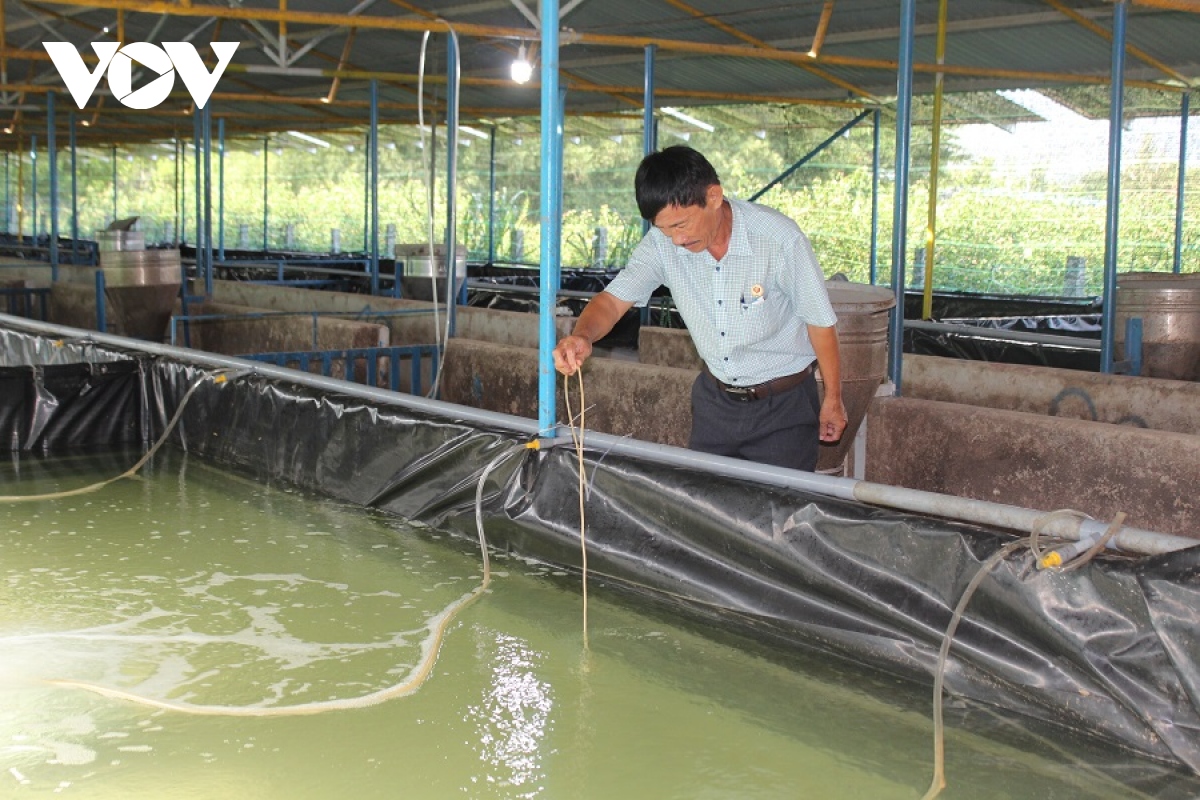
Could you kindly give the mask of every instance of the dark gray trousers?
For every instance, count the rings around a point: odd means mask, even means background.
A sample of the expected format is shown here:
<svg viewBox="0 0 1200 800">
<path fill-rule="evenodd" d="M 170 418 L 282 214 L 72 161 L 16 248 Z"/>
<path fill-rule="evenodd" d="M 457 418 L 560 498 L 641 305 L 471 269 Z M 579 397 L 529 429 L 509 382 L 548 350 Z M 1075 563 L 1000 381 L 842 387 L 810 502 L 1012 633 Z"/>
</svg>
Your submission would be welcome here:
<svg viewBox="0 0 1200 800">
<path fill-rule="evenodd" d="M 819 452 L 819 422 L 820 402 L 816 378 L 812 373 L 799 385 L 782 393 L 747 402 L 736 399 L 721 389 L 710 375 L 702 371 L 693 385 L 691 401 L 693 417 L 689 449 L 783 467 L 812 471 L 816 468 Z"/>
</svg>

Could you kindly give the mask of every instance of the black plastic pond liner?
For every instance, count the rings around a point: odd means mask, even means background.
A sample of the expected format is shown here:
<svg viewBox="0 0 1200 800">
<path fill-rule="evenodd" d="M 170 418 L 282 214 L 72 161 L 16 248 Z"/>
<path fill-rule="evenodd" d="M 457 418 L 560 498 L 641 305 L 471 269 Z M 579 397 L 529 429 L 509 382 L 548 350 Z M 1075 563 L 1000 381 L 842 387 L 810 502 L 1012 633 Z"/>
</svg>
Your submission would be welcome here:
<svg viewBox="0 0 1200 800">
<path fill-rule="evenodd" d="M 664 465 L 613 453 L 588 452 L 587 523 L 589 579 L 638 592 L 658 607 L 680 607 L 723 628 L 810 653 L 825 653 L 863 668 L 931 687 L 938 649 L 953 609 L 985 560 L 1012 537 L 1002 532 Z M 144 363 L 149 416 L 160 433 L 190 386 L 200 381 L 171 439 L 194 456 L 271 484 L 281 483 L 384 511 L 474 540 L 476 486 L 487 465 L 494 466 L 485 486 L 483 509 L 489 545 L 570 570 L 580 569 L 577 462 L 573 449 L 530 450 L 515 432 L 469 425 L 448 414 L 436 415 L 251 374 L 218 384 L 199 366 L 157 357 Z M 1200 555 L 1199 546 L 1157 557 L 1096 559 L 1078 571 L 1036 571 L 1027 552 L 1004 561 L 980 584 L 958 629 L 946 670 L 946 691 L 957 702 L 1065 730 L 1178 769 L 1177 779 L 1195 790 L 1200 768 Z"/>
<path fill-rule="evenodd" d="M 143 439 L 142 412 L 145 405 L 141 396 L 145 383 L 137 360 L 30 366 L 0 367 L 0 433 L 11 450 L 48 452 L 61 449 L 108 447 L 138 442 Z"/>
</svg>

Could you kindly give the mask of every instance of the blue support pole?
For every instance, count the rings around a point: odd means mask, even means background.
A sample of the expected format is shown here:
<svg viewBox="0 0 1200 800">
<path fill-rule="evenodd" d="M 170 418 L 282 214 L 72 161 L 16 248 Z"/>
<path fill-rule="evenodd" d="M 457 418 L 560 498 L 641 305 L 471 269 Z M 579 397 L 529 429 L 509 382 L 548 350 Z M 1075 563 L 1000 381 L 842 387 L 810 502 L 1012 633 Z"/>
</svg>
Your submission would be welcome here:
<svg viewBox="0 0 1200 800">
<path fill-rule="evenodd" d="M 268 191 L 269 183 L 269 138 L 264 137 L 263 152 L 263 234 L 262 238 L 264 256 L 268 251 L 268 209 L 269 195 Z"/>
<path fill-rule="evenodd" d="M 362 252 L 369 257 L 370 247 L 370 211 L 371 183 L 370 179 L 371 165 L 371 135 L 369 123 L 364 139 L 363 153 L 364 157 L 363 166 L 364 183 L 363 202 L 363 245 Z M 369 119 L 370 117 L 370 101 L 369 103 Z"/>
<path fill-rule="evenodd" d="M 1128 0 L 1115 0 L 1113 7 L 1113 24 L 1110 101 L 1109 154 L 1105 242 L 1100 372 L 1107 374 L 1113 373 L 1116 307 L 1116 279 L 1118 264 L 1119 208 L 1125 54 L 1128 7 Z"/>
<path fill-rule="evenodd" d="M 219 149 L 218 162 L 218 245 L 219 259 L 224 261 L 225 257 L 224 222 L 224 199 L 225 133 L 224 118 L 219 118 L 218 123 L 218 145 Z"/>
<path fill-rule="evenodd" d="M 878 232 L 879 208 L 880 144 L 881 110 L 876 108 L 873 113 L 873 146 L 872 169 L 872 209 L 869 258 L 869 284 L 876 285 L 878 277 Z"/>
<path fill-rule="evenodd" d="M 654 91 L 655 81 L 655 67 L 656 45 L 650 44 L 645 47 L 644 54 L 643 124 L 643 155 L 647 156 L 657 151 L 657 123 L 654 115 L 655 107 Z M 642 220 L 643 233 L 648 232 L 650 225 L 649 220 Z"/>
<path fill-rule="evenodd" d="M 1188 131 L 1190 108 L 1190 92 L 1185 92 L 1182 97 L 1181 104 L 1180 145 L 1177 186 L 1177 193 L 1173 265 L 1173 273 L 1177 274 L 1181 273 L 1182 255 L 1182 241 L 1184 221 L 1187 150 Z"/>
<path fill-rule="evenodd" d="M 104 273 L 102 269 L 97 269 L 95 273 L 96 310 L 97 326 L 97 331 L 103 333 L 107 332 L 106 315 L 106 282 Z"/>
<path fill-rule="evenodd" d="M 204 171 L 204 287 L 206 299 L 211 299 L 213 295 L 213 253 L 212 230 L 212 190 L 211 183 L 212 171 L 211 166 L 212 133 L 211 102 L 205 104 L 203 111 Z"/>
<path fill-rule="evenodd" d="M 655 67 L 656 45 L 651 44 L 644 47 L 643 124 L 643 156 L 647 156 L 657 151 L 657 122 L 654 114 L 655 108 L 654 92 L 655 80 Z M 648 325 L 650 321 L 650 313 L 651 307 L 649 303 L 640 310 L 639 316 L 641 324 Z M 650 221 L 642 219 L 642 230 L 643 236 L 649 231 Z"/>
<path fill-rule="evenodd" d="M 561 161 L 556 149 L 561 149 L 559 94 L 559 0 L 540 0 L 540 18 L 546 22 L 541 27 L 542 56 L 541 71 L 541 172 L 540 195 L 541 237 L 541 263 L 539 289 L 539 362 L 538 428 L 541 436 L 554 436 L 557 419 L 556 398 L 556 373 L 553 360 L 553 350 L 557 342 L 555 319 L 557 295 L 562 277 L 555 244 L 561 232 L 561 208 L 559 204 L 561 176 L 556 167 Z"/>
<path fill-rule="evenodd" d="M 49 254 L 52 282 L 57 280 L 59 261 L 58 234 L 58 187 L 55 100 L 55 92 L 47 92 L 47 145 L 49 180 L 49 201 L 50 221 Z"/>
<path fill-rule="evenodd" d="M 452 30 L 447 39 L 447 105 L 446 128 L 447 147 L 446 202 L 446 241 L 445 245 L 447 324 L 447 338 L 454 336 L 456 329 L 456 307 L 458 303 L 457 280 L 457 210 L 456 205 L 458 130 L 459 122 L 459 69 L 458 40 Z M 431 252 L 431 267 L 437 263 Z"/>
<path fill-rule="evenodd" d="M 69 114 L 69 140 L 71 179 L 71 237 L 72 241 L 71 256 L 71 263 L 76 265 L 77 261 L 79 235 L 78 218 L 78 189 L 77 166 L 76 117 L 76 113 L 72 110 Z"/>
<path fill-rule="evenodd" d="M 909 183 L 913 63 L 916 0 L 903 0 L 901 11 L 897 104 L 895 162 L 895 182 L 892 254 L 892 287 L 896 300 L 890 319 L 889 352 L 889 376 L 895 387 L 895 394 L 901 395 L 904 307 L 907 207 Z"/>
<path fill-rule="evenodd" d="M 193 136 L 195 211 L 195 224 L 196 228 L 195 247 L 196 273 L 198 279 L 202 279 L 203 271 L 203 249 L 204 245 L 203 230 L 202 175 L 202 145 L 203 141 L 201 119 L 202 111 L 196 107 L 193 112 Z M 185 285 L 182 289 L 186 292 L 189 288 Z"/>
<path fill-rule="evenodd" d="M 31 135 L 31 160 L 32 182 L 32 243 L 35 248 L 37 246 L 38 230 L 38 180 L 37 157 L 37 135 Z"/>
<path fill-rule="evenodd" d="M 114 144 L 111 149 L 112 177 L 112 218 L 114 222 L 117 218 L 118 208 L 118 183 L 117 160 L 117 148 Z"/>
<path fill-rule="evenodd" d="M 371 78 L 369 85 L 370 112 L 369 143 L 369 173 L 368 177 L 370 192 L 370 264 L 371 296 L 379 295 L 379 201 L 378 186 L 379 176 L 378 97 L 377 79 Z"/>
<path fill-rule="evenodd" d="M 496 128 L 494 124 L 490 129 L 489 144 L 489 201 L 488 224 L 488 248 L 487 263 L 490 267 L 495 262 L 495 205 L 496 183 Z"/>
<path fill-rule="evenodd" d="M 761 196 L 784 180 L 815 157 L 844 134 L 872 113 L 870 110 L 862 112 L 821 143 L 761 189 L 748 198 L 752 202 L 758 200 Z"/>
</svg>

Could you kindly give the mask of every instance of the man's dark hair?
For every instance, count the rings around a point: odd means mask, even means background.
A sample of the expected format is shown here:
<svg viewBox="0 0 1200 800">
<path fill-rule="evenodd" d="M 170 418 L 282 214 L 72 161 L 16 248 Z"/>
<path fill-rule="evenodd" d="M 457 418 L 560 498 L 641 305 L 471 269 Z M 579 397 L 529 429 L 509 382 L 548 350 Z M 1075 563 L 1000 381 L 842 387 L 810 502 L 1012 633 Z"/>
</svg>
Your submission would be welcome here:
<svg viewBox="0 0 1200 800">
<path fill-rule="evenodd" d="M 661 210 L 670 204 L 685 207 L 705 204 L 707 191 L 710 186 L 720 184 L 720 179 L 710 162 L 699 152 L 685 145 L 675 145 L 649 155 L 643 159 L 636 172 L 635 183 L 636 200 L 642 217 L 652 222 Z"/>
</svg>

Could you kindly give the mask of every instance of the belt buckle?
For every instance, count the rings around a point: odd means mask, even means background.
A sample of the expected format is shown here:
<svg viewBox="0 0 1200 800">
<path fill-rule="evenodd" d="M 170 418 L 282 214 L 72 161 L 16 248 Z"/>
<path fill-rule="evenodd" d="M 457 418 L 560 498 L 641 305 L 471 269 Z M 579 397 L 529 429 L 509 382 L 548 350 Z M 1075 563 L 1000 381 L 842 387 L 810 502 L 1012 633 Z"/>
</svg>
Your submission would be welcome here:
<svg viewBox="0 0 1200 800">
<path fill-rule="evenodd" d="M 753 387 L 725 386 L 726 393 L 734 399 L 740 402 L 749 402 L 756 399 L 755 391 Z"/>
</svg>

